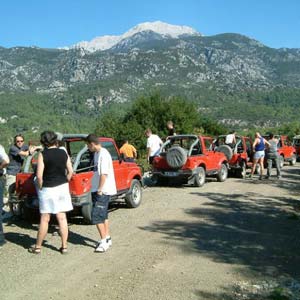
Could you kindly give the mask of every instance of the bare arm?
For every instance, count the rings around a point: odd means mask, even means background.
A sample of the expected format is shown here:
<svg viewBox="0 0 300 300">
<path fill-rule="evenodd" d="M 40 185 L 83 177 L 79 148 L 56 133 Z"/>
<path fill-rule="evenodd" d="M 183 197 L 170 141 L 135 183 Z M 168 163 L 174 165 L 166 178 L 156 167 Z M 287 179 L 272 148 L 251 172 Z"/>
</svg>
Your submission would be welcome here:
<svg viewBox="0 0 300 300">
<path fill-rule="evenodd" d="M 39 189 L 42 189 L 43 184 L 43 180 L 44 164 L 43 157 L 42 153 L 39 153 L 38 158 L 37 169 L 37 173 L 36 173 L 38 185 Z"/>
<path fill-rule="evenodd" d="M 253 145 L 252 146 L 253 151 L 255 151 L 255 147 L 259 141 L 259 140 L 257 137 L 254 141 Z"/>
<path fill-rule="evenodd" d="M 102 174 L 100 177 L 99 185 L 98 188 L 97 192 L 98 194 L 102 194 L 102 190 L 103 186 L 104 185 L 107 178 L 107 175 L 106 174 Z"/>
<path fill-rule="evenodd" d="M 69 156 L 68 155 L 67 164 L 66 162 L 67 176 L 67 180 L 70 181 L 73 174 L 73 170 L 71 161 Z"/>
<path fill-rule="evenodd" d="M 24 156 L 27 157 L 29 154 L 29 150 L 25 151 L 20 151 L 19 154 L 20 156 Z"/>
<path fill-rule="evenodd" d="M 272 145 L 265 139 L 264 138 L 264 143 L 268 146 Z"/>
<path fill-rule="evenodd" d="M 147 161 L 149 161 L 151 150 L 150 148 L 147 148 Z"/>
<path fill-rule="evenodd" d="M 2 169 L 6 167 L 9 163 L 9 159 L 4 160 L 6 159 L 4 159 L 1 163 L 0 165 L 0 169 Z"/>
</svg>

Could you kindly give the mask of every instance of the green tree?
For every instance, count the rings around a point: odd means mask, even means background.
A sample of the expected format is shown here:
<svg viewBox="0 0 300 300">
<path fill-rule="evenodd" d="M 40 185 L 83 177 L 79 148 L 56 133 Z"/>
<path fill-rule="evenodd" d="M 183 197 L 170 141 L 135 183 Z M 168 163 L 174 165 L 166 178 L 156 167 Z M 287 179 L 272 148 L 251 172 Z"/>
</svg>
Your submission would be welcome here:
<svg viewBox="0 0 300 300">
<path fill-rule="evenodd" d="M 167 131 L 166 124 L 170 119 L 174 122 L 177 133 L 184 134 L 196 133 L 211 134 L 215 135 L 226 132 L 226 129 L 215 121 L 203 116 L 199 111 L 199 109 L 195 103 L 186 99 L 178 97 L 163 97 L 160 93 L 156 93 L 149 96 L 144 96 L 137 99 L 123 116 L 118 110 L 109 110 L 101 114 L 97 124 L 96 133 L 100 135 L 106 135 L 114 137 L 118 142 L 126 138 L 137 147 L 140 152 L 145 152 L 145 140 L 144 132 L 147 128 L 151 128 L 152 132 L 157 134 L 161 137 L 167 137 Z"/>
</svg>

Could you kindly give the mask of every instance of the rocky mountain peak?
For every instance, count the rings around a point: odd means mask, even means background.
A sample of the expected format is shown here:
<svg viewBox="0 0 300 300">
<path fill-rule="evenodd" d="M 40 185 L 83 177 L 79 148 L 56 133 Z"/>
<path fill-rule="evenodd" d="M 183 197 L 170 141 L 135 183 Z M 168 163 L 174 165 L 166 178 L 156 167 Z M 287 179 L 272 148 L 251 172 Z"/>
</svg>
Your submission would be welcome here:
<svg viewBox="0 0 300 300">
<path fill-rule="evenodd" d="M 192 28 L 187 26 L 183 26 L 173 25 L 159 21 L 153 22 L 147 22 L 139 24 L 129 30 L 122 35 L 117 36 L 115 35 L 108 35 L 97 37 L 89 41 L 83 41 L 73 45 L 69 47 L 62 47 L 65 49 L 74 49 L 82 48 L 90 52 L 101 51 L 110 49 L 117 46 L 121 41 L 124 45 L 124 40 L 128 39 L 134 36 L 139 33 L 148 32 L 150 31 L 155 33 L 157 35 L 161 35 L 162 38 L 178 38 L 189 35 L 194 36 L 202 36 L 199 32 Z"/>
</svg>

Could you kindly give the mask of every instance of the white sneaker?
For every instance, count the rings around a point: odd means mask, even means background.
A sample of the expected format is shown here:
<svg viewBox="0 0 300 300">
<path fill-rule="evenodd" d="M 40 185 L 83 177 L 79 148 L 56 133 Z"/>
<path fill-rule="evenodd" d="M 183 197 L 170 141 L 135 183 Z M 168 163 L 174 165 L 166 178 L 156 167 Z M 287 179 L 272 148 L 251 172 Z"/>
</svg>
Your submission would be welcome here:
<svg viewBox="0 0 300 300">
<path fill-rule="evenodd" d="M 113 246 L 112 245 L 112 241 L 111 237 L 110 237 L 106 239 L 106 241 L 109 247 Z"/>
<path fill-rule="evenodd" d="M 106 252 L 109 248 L 109 244 L 106 242 L 104 242 L 100 241 L 96 247 L 95 250 L 95 252 L 99 252 L 101 253 Z"/>
</svg>

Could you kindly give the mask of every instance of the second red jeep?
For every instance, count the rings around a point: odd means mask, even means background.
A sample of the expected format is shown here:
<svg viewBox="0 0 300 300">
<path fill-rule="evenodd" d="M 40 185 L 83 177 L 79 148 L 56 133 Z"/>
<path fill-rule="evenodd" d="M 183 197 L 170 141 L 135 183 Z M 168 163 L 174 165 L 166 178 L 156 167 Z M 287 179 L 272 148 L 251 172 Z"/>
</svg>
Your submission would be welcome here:
<svg viewBox="0 0 300 300">
<path fill-rule="evenodd" d="M 189 134 L 191 135 L 179 135 L 168 137 L 166 142 L 162 146 L 160 155 L 154 158 L 153 165 L 153 176 L 158 182 L 158 183 L 171 180 L 189 184 L 200 187 L 204 185 L 206 176 L 215 176 L 218 181 L 226 181 L 228 174 L 228 162 L 226 156 L 222 153 L 213 151 L 211 147 L 212 139 L 211 137 L 200 136 Z"/>
</svg>

